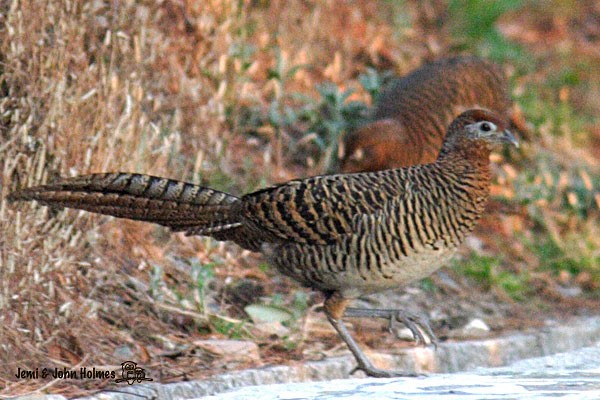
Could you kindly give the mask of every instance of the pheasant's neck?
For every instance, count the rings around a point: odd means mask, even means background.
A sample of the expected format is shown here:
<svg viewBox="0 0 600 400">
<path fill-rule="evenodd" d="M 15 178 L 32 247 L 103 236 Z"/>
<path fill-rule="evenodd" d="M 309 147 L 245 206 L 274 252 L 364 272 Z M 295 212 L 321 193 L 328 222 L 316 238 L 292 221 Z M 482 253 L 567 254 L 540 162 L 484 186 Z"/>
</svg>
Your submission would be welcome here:
<svg viewBox="0 0 600 400">
<path fill-rule="evenodd" d="M 490 151 L 488 147 L 484 145 L 476 146 L 471 145 L 470 147 L 454 149 L 451 153 L 442 154 L 434 164 L 446 178 L 450 187 L 455 188 L 458 197 L 464 197 L 461 193 L 469 197 L 469 202 L 461 202 L 463 207 L 467 209 L 478 213 L 482 212 L 489 197 L 491 178 L 489 155 L 490 157 Z"/>
</svg>

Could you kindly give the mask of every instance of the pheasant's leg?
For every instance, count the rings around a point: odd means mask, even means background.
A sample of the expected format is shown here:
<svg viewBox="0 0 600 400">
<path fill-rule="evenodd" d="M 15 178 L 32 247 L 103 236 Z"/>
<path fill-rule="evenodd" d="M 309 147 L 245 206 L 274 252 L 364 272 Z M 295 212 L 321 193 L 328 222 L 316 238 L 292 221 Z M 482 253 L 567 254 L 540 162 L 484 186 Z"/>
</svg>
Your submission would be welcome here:
<svg viewBox="0 0 600 400">
<path fill-rule="evenodd" d="M 398 377 L 417 376 L 416 374 L 397 371 L 384 370 L 375 367 L 366 356 L 352 337 L 341 319 L 343 315 L 349 300 L 343 298 L 336 293 L 334 293 L 325 300 L 324 309 L 326 315 L 329 321 L 336 330 L 341 338 L 345 342 L 355 358 L 358 364 L 355 370 L 363 370 L 368 376 L 375 377 Z"/>
<path fill-rule="evenodd" d="M 403 323 L 412 333 L 418 343 L 427 344 L 427 340 L 428 338 L 430 343 L 437 347 L 438 340 L 431 328 L 427 320 L 421 316 L 403 310 L 393 309 L 375 309 L 353 308 L 346 308 L 345 310 L 344 317 L 354 317 L 381 318 L 389 320 L 389 328 L 391 332 L 396 321 Z"/>
</svg>

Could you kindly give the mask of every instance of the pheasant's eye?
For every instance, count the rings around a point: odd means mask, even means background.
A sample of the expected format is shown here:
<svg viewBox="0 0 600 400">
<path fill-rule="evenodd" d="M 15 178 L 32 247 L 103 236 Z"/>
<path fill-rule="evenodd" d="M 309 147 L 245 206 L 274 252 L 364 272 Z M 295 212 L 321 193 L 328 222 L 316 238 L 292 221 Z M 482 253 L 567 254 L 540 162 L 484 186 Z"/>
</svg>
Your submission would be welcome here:
<svg viewBox="0 0 600 400">
<path fill-rule="evenodd" d="M 492 128 L 491 124 L 487 122 L 483 122 L 480 127 L 481 131 L 486 132 L 488 132 L 492 130 Z"/>
</svg>

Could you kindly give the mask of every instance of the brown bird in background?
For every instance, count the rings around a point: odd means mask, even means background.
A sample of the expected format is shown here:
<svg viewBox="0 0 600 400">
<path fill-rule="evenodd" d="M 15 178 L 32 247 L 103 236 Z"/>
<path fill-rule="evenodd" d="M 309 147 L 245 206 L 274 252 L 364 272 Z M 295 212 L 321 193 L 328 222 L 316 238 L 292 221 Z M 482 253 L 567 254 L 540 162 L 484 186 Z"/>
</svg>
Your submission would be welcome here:
<svg viewBox="0 0 600 400">
<path fill-rule="evenodd" d="M 439 156 L 435 163 L 368 173 L 325 175 L 290 181 L 238 197 L 208 188 L 163 178 L 127 173 L 96 174 L 72 178 L 56 183 L 24 189 L 8 195 L 10 200 L 34 200 L 52 207 L 69 207 L 126 218 L 157 223 L 188 234 L 210 236 L 218 240 L 231 240 L 246 249 L 262 252 L 274 267 L 302 284 L 325 293 L 324 310 L 328 319 L 354 355 L 360 369 L 370 376 L 380 377 L 405 376 L 403 372 L 377 369 L 359 348 L 342 321 L 342 317 L 376 317 L 404 323 L 420 341 L 425 342 L 424 334 L 436 340 L 427 322 L 403 310 L 348 308 L 348 303 L 359 296 L 402 286 L 429 275 L 446 263 L 479 219 L 489 195 L 490 175 L 489 155 L 493 146 L 502 143 L 519 144 L 507 129 L 508 123 L 500 115 L 484 110 L 469 110 L 456 118 L 449 127 Z"/>
<path fill-rule="evenodd" d="M 502 115 L 511 121 L 512 127 L 521 132 L 527 132 L 527 127 L 519 111 L 513 108 L 508 90 L 509 86 L 505 76 L 499 66 L 488 61 L 474 57 L 456 57 L 444 59 L 425 65 L 402 78 L 394 80 L 389 87 L 382 92 L 372 116 L 373 122 L 366 124 L 345 136 L 340 147 L 339 170 L 343 172 L 354 172 L 375 171 L 433 162 L 438 156 L 448 124 L 463 111 L 476 108 L 488 109 Z"/>
</svg>

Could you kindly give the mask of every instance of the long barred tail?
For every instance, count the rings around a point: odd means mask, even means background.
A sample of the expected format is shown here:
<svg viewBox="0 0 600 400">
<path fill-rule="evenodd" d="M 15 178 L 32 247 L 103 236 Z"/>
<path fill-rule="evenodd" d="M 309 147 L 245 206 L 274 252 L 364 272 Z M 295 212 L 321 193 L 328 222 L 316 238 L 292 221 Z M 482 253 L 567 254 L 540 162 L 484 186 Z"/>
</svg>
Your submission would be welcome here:
<svg viewBox="0 0 600 400">
<path fill-rule="evenodd" d="M 227 232 L 238 232 L 241 223 L 233 211 L 233 206 L 240 201 L 238 197 L 212 189 L 174 180 L 147 175 L 118 172 L 86 175 L 63 180 L 52 184 L 28 188 L 11 193 L 7 198 L 11 201 L 35 200 L 45 205 L 58 208 L 67 207 L 118 217 L 156 223 L 170 228 L 175 231 L 184 231 L 190 234 L 215 235 L 227 239 Z"/>
</svg>

